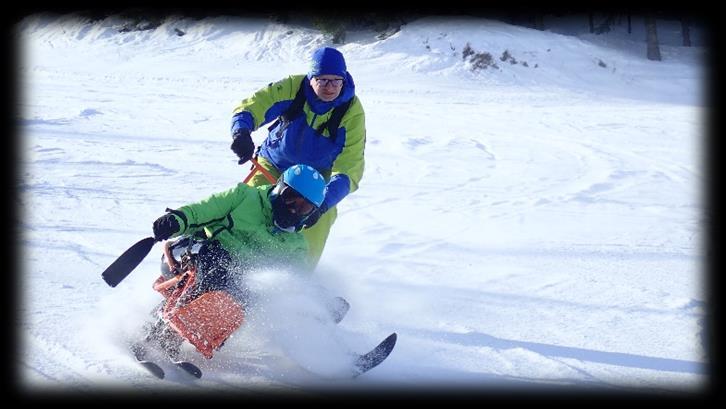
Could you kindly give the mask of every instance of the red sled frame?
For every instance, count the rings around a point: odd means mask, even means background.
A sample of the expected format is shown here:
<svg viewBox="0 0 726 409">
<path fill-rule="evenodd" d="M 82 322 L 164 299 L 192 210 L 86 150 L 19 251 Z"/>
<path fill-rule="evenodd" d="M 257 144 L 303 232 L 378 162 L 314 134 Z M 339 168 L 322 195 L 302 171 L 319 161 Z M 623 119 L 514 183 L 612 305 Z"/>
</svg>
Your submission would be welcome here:
<svg viewBox="0 0 726 409">
<path fill-rule="evenodd" d="M 183 272 L 167 280 L 162 274 L 153 284 L 153 289 L 162 294 L 166 300 L 161 311 L 162 319 L 184 339 L 191 343 L 205 358 L 212 359 L 214 351 L 220 348 L 233 332 L 239 328 L 244 320 L 244 309 L 228 292 L 220 290 L 206 292 L 197 297 L 190 300 L 186 296 L 193 287 L 196 279 L 197 271 L 196 264 L 191 260 L 185 260 L 183 255 L 182 260 Z M 170 249 L 170 242 L 166 242 L 164 250 L 170 271 L 177 271 L 179 264 L 174 258 Z"/>
</svg>

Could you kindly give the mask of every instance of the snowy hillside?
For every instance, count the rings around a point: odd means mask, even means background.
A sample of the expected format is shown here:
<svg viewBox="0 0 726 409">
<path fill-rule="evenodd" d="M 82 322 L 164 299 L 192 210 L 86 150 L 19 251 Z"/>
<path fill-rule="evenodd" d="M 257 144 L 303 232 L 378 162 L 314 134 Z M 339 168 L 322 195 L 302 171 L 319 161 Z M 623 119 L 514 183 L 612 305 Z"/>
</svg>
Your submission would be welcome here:
<svg viewBox="0 0 726 409">
<path fill-rule="evenodd" d="M 250 167 L 237 165 L 229 146 L 230 115 L 236 104 L 256 90 L 287 75 L 306 72 L 308 55 L 327 40 L 315 30 L 250 18 L 169 19 L 153 30 L 118 33 L 123 22 L 116 16 L 92 23 L 75 17 L 36 15 L 25 18 L 15 31 L 21 48 L 19 129 L 21 153 L 19 199 L 23 208 L 18 329 L 21 348 L 18 387 L 27 393 L 51 390 L 82 394 L 99 390 L 164 391 L 207 391 L 305 393 L 313 388 L 362 391 L 378 389 L 495 391 L 510 388 L 526 390 L 557 386 L 573 392 L 593 389 L 608 392 L 699 392 L 708 380 L 703 220 L 705 55 L 700 32 L 694 29 L 695 47 L 680 47 L 674 22 L 660 20 L 663 62 L 647 61 L 640 19 L 629 36 L 620 25 L 604 35 L 587 34 L 576 19 L 549 19 L 551 30 L 539 31 L 487 19 L 430 17 L 411 22 L 381 41 L 373 31 L 351 31 L 342 47 L 367 116 L 366 171 L 359 190 L 344 200 L 317 272 L 309 278 L 272 270 L 251 273 L 249 279 L 260 300 L 247 314 L 249 320 L 211 361 L 186 351 L 206 374 L 198 381 L 179 376 L 157 381 L 137 366 L 126 349 L 160 296 L 150 288 L 159 271 L 160 244 L 119 287 L 109 288 L 99 274 L 132 243 L 151 234 L 151 223 L 165 211 L 230 188 L 245 177 Z M 336 379 L 349 350 L 364 352 L 391 332 L 398 332 L 398 345 L 386 362 L 355 381 Z M 338 326 L 314 320 L 325 297 L 343 295 L 351 304 L 350 312 Z M 467 45 L 475 53 L 489 53 L 496 66 L 473 70 L 471 58 L 462 58 Z M 263 128 L 252 135 L 259 144 L 266 135 Z"/>
</svg>

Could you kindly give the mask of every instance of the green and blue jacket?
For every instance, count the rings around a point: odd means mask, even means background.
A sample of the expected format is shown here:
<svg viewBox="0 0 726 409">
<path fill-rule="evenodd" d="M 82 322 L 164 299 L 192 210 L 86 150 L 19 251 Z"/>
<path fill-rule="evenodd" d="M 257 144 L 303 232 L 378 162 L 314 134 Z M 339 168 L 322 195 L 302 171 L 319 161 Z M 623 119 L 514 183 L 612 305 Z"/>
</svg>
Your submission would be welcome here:
<svg viewBox="0 0 726 409">
<path fill-rule="evenodd" d="M 306 75 L 293 75 L 267 86 L 241 102 L 233 111 L 232 133 L 242 128 L 251 132 L 277 119 L 290 107 L 299 89 L 303 87 L 305 98 L 302 114 L 288 123 L 278 120 L 269 127 L 269 134 L 260 147 L 259 154 L 282 172 L 292 165 L 300 163 L 309 165 L 317 169 L 328 180 L 322 209 L 326 210 L 334 206 L 347 195 L 357 190 L 364 171 L 364 153 L 366 136 L 364 111 L 358 98 L 355 94 L 355 86 L 352 76 L 348 74 L 338 99 L 328 102 L 324 102 L 317 98 Z M 327 128 L 320 133 L 315 129 L 321 124 L 327 122 L 334 108 L 349 101 L 353 101 L 342 118 L 336 135 L 329 135 Z"/>
</svg>

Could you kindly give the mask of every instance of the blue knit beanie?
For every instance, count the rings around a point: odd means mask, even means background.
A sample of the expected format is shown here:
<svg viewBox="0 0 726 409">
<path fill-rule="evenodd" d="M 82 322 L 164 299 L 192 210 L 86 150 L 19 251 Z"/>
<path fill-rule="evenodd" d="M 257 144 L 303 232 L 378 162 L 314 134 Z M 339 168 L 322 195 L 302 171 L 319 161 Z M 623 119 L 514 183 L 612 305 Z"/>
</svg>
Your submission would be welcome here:
<svg viewBox="0 0 726 409">
<path fill-rule="evenodd" d="M 347 73 L 347 69 L 344 57 L 341 52 L 334 48 L 328 47 L 324 47 L 316 50 L 312 56 L 310 70 L 308 74 L 308 78 L 311 79 L 316 76 L 324 75 L 328 74 L 337 75 L 345 78 Z"/>
</svg>

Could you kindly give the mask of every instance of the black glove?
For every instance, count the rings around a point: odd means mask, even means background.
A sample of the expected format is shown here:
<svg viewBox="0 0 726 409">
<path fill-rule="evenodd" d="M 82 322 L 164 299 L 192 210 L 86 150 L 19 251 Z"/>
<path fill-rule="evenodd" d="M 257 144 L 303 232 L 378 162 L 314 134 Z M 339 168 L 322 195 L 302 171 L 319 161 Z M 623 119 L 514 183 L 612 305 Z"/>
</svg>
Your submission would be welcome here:
<svg viewBox="0 0 726 409">
<path fill-rule="evenodd" d="M 255 147 L 254 143 L 248 130 L 240 129 L 233 135 L 234 140 L 233 141 L 230 148 L 239 158 L 238 164 L 243 164 L 251 159 L 253 155 Z"/>
<path fill-rule="evenodd" d="M 314 210 L 305 220 L 303 224 L 303 228 L 308 228 L 312 227 L 327 210 L 327 208 L 323 208 L 321 205 L 321 208 L 317 209 Z"/>
<path fill-rule="evenodd" d="M 156 220 L 153 224 L 153 231 L 155 240 L 160 241 L 165 240 L 171 237 L 174 233 L 178 232 L 180 227 L 178 222 L 173 214 L 168 213 Z"/>
</svg>

